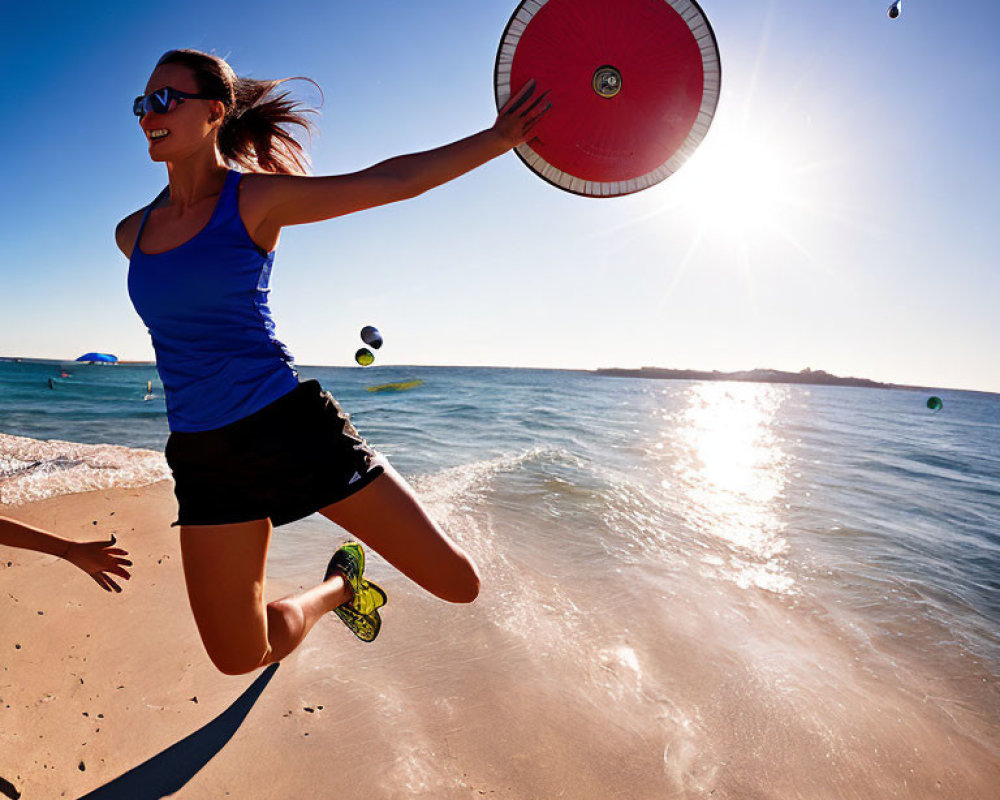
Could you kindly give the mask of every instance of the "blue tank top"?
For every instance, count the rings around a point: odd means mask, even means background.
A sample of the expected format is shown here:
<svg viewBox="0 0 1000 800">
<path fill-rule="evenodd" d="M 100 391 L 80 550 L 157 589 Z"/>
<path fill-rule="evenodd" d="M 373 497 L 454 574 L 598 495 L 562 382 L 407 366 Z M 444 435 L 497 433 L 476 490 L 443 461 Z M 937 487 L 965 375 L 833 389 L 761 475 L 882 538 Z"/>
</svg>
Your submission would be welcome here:
<svg viewBox="0 0 1000 800">
<path fill-rule="evenodd" d="M 251 240 L 238 211 L 238 188 L 242 174 L 230 170 L 209 223 L 192 239 L 166 252 L 148 256 L 140 250 L 141 235 L 153 207 L 168 194 L 169 186 L 145 209 L 128 268 L 128 291 L 134 307 L 150 332 L 158 371 L 164 387 L 169 427 L 172 431 L 193 432 L 218 428 L 254 413 L 298 386 L 292 355 L 274 335 L 274 325 L 267 302 L 274 253 L 266 253 Z"/>
</svg>

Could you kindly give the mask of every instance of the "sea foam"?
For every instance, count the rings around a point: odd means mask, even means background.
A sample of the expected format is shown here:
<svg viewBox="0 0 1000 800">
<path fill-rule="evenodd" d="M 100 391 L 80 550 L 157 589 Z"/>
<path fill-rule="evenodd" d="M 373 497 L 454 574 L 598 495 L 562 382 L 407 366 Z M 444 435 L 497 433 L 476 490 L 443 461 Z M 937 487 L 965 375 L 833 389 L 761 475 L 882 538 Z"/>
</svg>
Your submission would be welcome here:
<svg viewBox="0 0 1000 800">
<path fill-rule="evenodd" d="M 171 477 L 163 453 L 106 444 L 93 445 L 56 440 L 43 441 L 0 433 L 0 505 L 16 505 L 62 495 L 115 488 L 133 488 L 148 485 Z"/>
</svg>

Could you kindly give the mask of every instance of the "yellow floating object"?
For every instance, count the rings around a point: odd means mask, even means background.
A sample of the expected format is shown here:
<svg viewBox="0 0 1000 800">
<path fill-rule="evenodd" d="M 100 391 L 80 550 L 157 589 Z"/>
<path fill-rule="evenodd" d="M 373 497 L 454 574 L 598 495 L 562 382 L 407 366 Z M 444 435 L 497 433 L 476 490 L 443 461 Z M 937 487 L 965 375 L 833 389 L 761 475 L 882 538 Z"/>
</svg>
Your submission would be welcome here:
<svg viewBox="0 0 1000 800">
<path fill-rule="evenodd" d="M 368 392 L 399 392 L 408 390 L 416 387 L 422 384 L 423 380 L 418 379 L 404 382 L 396 382 L 367 387 Z"/>
</svg>

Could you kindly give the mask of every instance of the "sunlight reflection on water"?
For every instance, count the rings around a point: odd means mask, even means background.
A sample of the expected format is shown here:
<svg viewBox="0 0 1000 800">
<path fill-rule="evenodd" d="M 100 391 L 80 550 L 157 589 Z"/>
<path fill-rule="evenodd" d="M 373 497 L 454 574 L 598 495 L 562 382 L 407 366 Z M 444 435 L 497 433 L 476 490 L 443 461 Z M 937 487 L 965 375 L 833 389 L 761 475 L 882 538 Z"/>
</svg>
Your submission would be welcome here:
<svg viewBox="0 0 1000 800">
<path fill-rule="evenodd" d="M 791 458 L 781 447 L 776 432 L 775 417 L 788 396 L 788 389 L 774 385 L 727 383 L 701 383 L 688 389 L 686 407 L 671 416 L 669 433 L 676 455 L 674 483 L 683 495 L 682 515 L 694 529 L 709 536 L 711 542 L 724 545 L 723 557 L 710 552 L 701 560 L 709 572 L 730 579 L 745 588 L 753 586 L 779 593 L 793 593 L 794 579 L 787 571 L 783 555 L 787 549 L 786 524 L 780 512 L 782 494 L 789 479 Z"/>
</svg>

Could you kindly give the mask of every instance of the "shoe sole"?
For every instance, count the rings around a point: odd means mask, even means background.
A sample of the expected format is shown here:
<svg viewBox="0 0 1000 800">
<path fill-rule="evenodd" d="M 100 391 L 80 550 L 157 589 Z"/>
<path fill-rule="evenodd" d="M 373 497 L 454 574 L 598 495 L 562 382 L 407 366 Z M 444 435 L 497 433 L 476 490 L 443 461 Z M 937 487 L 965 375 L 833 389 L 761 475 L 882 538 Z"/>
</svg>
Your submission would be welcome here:
<svg viewBox="0 0 1000 800">
<path fill-rule="evenodd" d="M 353 634 L 362 641 L 368 643 L 373 642 L 380 632 L 381 626 L 381 619 L 377 609 L 368 615 L 362 615 L 346 604 L 334 610 L 336 614 Z"/>
</svg>

